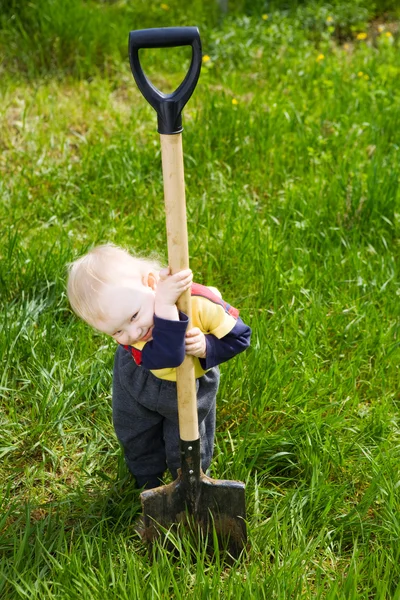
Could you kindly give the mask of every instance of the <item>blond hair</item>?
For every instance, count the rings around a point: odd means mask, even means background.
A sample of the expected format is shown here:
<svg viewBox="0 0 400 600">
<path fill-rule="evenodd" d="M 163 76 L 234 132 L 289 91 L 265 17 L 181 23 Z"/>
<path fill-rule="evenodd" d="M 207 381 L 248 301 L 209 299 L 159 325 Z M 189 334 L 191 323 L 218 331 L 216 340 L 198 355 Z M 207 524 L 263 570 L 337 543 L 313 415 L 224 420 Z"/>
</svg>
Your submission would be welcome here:
<svg viewBox="0 0 400 600">
<path fill-rule="evenodd" d="M 120 285 L 124 280 L 133 279 L 141 279 L 151 273 L 157 274 L 161 268 L 161 264 L 156 259 L 131 256 L 129 252 L 113 244 L 105 244 L 93 248 L 89 252 L 68 265 L 67 295 L 73 311 L 81 318 L 92 326 L 95 320 L 104 318 L 104 313 L 101 304 L 101 292 L 105 286 Z"/>
</svg>

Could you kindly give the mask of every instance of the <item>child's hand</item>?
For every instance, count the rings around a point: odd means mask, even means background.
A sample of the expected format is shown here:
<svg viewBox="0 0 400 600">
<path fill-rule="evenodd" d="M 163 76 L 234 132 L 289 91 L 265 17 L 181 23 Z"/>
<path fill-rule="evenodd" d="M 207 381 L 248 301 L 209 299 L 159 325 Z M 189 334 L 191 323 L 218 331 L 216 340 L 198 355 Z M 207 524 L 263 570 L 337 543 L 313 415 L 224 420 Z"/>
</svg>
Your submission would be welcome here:
<svg viewBox="0 0 400 600">
<path fill-rule="evenodd" d="M 204 335 L 199 328 L 195 327 L 187 331 L 185 338 L 185 350 L 186 354 L 194 356 L 200 358 L 206 358 L 206 339 Z"/>
<path fill-rule="evenodd" d="M 155 313 L 158 317 L 175 320 L 178 318 L 178 313 L 175 305 L 182 293 L 189 289 L 192 283 L 193 277 L 192 271 L 188 269 L 183 270 L 173 275 L 170 274 L 170 268 L 167 268 L 160 271 L 155 296 Z M 172 316 L 172 312 L 176 315 L 177 316 Z"/>
<path fill-rule="evenodd" d="M 160 271 L 159 276 L 160 278 L 157 284 L 156 295 L 156 302 L 158 300 L 164 304 L 169 305 L 175 305 L 180 295 L 190 287 L 192 283 L 193 277 L 192 271 L 189 269 L 183 270 L 173 275 L 170 274 L 170 269 L 169 267 Z"/>
</svg>

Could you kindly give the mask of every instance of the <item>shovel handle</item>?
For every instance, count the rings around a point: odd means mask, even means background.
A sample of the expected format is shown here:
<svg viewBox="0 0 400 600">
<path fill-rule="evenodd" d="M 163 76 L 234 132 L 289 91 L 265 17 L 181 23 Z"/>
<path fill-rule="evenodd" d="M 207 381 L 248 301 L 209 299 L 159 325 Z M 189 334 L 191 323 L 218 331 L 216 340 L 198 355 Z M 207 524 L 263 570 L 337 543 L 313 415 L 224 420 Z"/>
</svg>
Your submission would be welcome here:
<svg viewBox="0 0 400 600">
<path fill-rule="evenodd" d="M 170 135 L 180 133 L 183 129 L 182 124 L 181 111 L 194 91 L 199 77 L 202 61 L 200 35 L 197 27 L 173 27 L 171 28 L 160 28 L 131 31 L 129 35 L 129 56 L 132 73 L 139 88 L 145 98 L 156 111 L 158 116 L 158 133 Z M 184 79 L 177 89 L 170 94 L 164 94 L 157 89 L 144 74 L 139 57 L 139 50 L 143 48 L 156 48 L 177 47 L 190 45 L 192 49 L 192 58 L 190 67 Z"/>
<path fill-rule="evenodd" d="M 196 27 L 181 27 L 140 30 L 129 32 L 129 55 L 132 72 L 136 82 L 144 97 L 157 112 L 161 146 L 168 247 L 168 260 L 172 273 L 189 267 L 189 260 L 182 141 L 182 130 L 181 111 L 195 89 L 201 69 L 201 45 L 199 32 Z M 144 48 L 158 48 L 183 46 L 189 44 L 192 48 L 192 58 L 190 67 L 183 81 L 172 94 L 164 94 L 154 87 L 144 74 L 139 58 L 139 49 Z M 177 369 L 177 390 L 180 440 L 191 442 L 199 439 L 196 386 L 194 361 L 192 356 L 186 356 L 184 362 Z M 178 308 L 188 316 L 190 328 L 191 316 L 191 293 L 188 289 L 178 300 Z"/>
<path fill-rule="evenodd" d="M 186 217 L 186 207 L 182 139 L 182 134 L 172 135 L 166 135 L 160 134 L 161 145 L 163 177 L 168 249 L 168 260 L 172 273 L 189 267 L 189 256 Z M 177 390 L 180 439 L 184 441 L 193 441 L 199 439 L 197 404 L 194 361 L 192 356 L 186 355 L 184 361 L 177 369 Z M 177 303 L 179 309 L 189 317 L 189 329 L 191 325 L 191 293 L 190 289 L 181 295 Z"/>
</svg>

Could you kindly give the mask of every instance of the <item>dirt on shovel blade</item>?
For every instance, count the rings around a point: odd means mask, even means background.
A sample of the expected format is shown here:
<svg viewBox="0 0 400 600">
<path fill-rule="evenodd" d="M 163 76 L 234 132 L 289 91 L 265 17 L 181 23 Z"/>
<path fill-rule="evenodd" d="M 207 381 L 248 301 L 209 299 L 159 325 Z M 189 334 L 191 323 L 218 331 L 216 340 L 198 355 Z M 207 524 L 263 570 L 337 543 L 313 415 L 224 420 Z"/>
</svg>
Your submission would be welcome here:
<svg viewBox="0 0 400 600">
<path fill-rule="evenodd" d="M 202 539 L 207 539 L 210 547 L 213 543 L 213 531 L 217 534 L 219 548 L 229 553 L 232 557 L 237 558 L 246 545 L 247 539 L 246 529 L 245 488 L 244 483 L 238 481 L 218 480 L 210 478 L 201 472 L 199 477 L 183 478 L 180 471 L 178 477 L 173 483 L 146 491 L 142 492 L 141 497 L 143 510 L 144 532 L 143 538 L 147 543 L 151 543 L 162 534 L 163 530 L 170 530 L 177 531 L 180 527 L 193 532 L 197 526 L 200 531 Z"/>
</svg>

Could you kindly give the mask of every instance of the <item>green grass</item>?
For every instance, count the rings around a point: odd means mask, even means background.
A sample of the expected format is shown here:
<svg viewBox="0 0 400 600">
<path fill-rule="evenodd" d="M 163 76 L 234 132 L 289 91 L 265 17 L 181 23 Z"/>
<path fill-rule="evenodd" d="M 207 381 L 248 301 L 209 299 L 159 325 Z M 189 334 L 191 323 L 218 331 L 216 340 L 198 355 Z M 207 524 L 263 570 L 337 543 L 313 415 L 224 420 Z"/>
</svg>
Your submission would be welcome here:
<svg viewBox="0 0 400 600">
<path fill-rule="evenodd" d="M 290 7 L 238 2 L 223 17 L 214 2 L 168 3 L 168 11 L 155 3 L 49 1 L 18 6 L 7 1 L 1 23 L 0 187 L 1 393 L 0 414 L 0 597 L 6 599 L 291 598 L 400 599 L 399 537 L 400 533 L 399 302 L 400 159 L 399 13 L 395 3 L 301 3 Z M 253 328 L 252 346 L 245 354 L 224 365 L 218 401 L 218 429 L 212 473 L 217 478 L 237 478 L 246 482 L 250 549 L 235 565 L 228 567 L 219 555 L 212 560 L 186 538 L 174 540 L 175 556 L 160 546 L 152 562 L 132 529 L 141 503 L 124 464 L 111 423 L 111 369 L 114 345 L 73 317 L 65 296 L 66 264 L 93 244 L 110 241 L 167 259 L 160 154 L 155 115 L 136 89 L 126 57 L 127 34 L 132 27 L 200 24 L 205 62 L 197 89 L 184 112 L 184 142 L 191 263 L 197 281 L 217 286 Z M 146 69 L 161 89 L 173 89 L 187 69 L 187 53 L 169 51 L 144 54 Z"/>
</svg>

